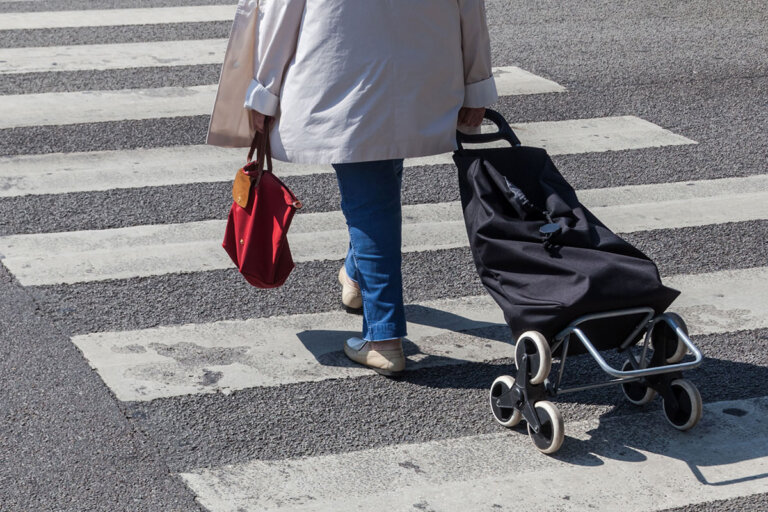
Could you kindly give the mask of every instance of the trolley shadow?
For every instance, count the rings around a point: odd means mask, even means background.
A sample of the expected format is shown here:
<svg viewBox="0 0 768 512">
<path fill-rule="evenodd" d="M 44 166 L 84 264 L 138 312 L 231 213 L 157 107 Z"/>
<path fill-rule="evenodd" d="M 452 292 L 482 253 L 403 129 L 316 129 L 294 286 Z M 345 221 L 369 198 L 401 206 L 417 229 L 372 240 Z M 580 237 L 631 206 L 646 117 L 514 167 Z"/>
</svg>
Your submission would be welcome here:
<svg viewBox="0 0 768 512">
<path fill-rule="evenodd" d="M 586 432 L 589 438 L 585 440 L 569 437 L 563 448 L 554 458 L 576 465 L 591 466 L 603 465 L 607 459 L 633 463 L 646 461 L 649 453 L 685 462 L 698 483 L 708 486 L 726 486 L 768 478 L 768 472 L 749 473 L 747 468 L 735 466 L 740 463 L 768 457 L 768 434 L 763 427 L 768 419 L 768 398 L 759 397 L 730 404 L 721 402 L 709 405 L 695 432 L 669 431 L 662 414 L 647 415 L 643 423 L 611 421 L 610 415 L 601 418 L 598 427 Z M 657 434 L 664 431 L 668 432 L 663 437 Z"/>
</svg>

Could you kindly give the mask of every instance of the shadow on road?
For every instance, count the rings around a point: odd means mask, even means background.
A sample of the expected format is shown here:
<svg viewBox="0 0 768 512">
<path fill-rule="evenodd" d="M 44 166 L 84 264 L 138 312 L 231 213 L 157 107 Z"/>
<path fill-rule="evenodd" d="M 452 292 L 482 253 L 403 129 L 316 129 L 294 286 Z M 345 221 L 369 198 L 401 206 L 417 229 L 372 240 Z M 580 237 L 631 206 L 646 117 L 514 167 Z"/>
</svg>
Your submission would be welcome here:
<svg viewBox="0 0 768 512">
<path fill-rule="evenodd" d="M 724 359 L 737 354 L 762 364 L 766 353 L 760 349 L 768 336 L 766 329 L 695 337 L 695 341 L 704 354 L 720 355 L 706 357 L 700 367 L 685 374 L 699 389 L 706 405 L 702 422 L 689 432 L 680 432 L 669 426 L 661 412 L 661 400 L 657 399 L 642 408 L 635 407 L 624 400 L 617 385 L 564 395 L 551 399 L 564 410 L 574 410 L 586 406 L 612 407 L 598 419 L 598 426 L 576 437 L 569 437 L 555 458 L 573 465 L 597 466 L 613 460 L 628 463 L 646 462 L 651 457 L 676 459 L 685 463 L 696 480 L 705 486 L 726 486 L 768 478 L 768 471 L 751 472 L 749 462 L 768 457 L 768 399 L 756 398 L 765 396 L 764 382 L 768 382 L 768 366 Z M 494 378 L 503 373 L 514 374 L 513 361 L 473 362 L 448 356 L 425 354 L 416 343 L 406 340 L 403 346 L 411 369 L 392 381 L 406 385 L 436 389 L 465 389 L 485 392 Z M 430 343 L 460 335 L 479 346 L 486 341 L 513 343 L 506 325 L 475 322 L 454 314 L 418 306 L 409 311 L 409 321 L 450 331 L 431 338 Z M 357 367 L 341 352 L 341 345 L 348 337 L 359 336 L 358 331 L 317 331 L 300 332 L 299 338 L 320 364 L 343 367 Z M 588 354 L 569 357 L 563 385 L 580 385 L 606 380 L 606 376 Z M 609 364 L 620 367 L 625 357 L 617 352 L 608 351 L 603 354 Z M 527 436 L 524 424 L 512 430 Z M 558 371 L 559 361 L 555 359 L 552 372 Z M 747 351 L 760 355 L 750 356 Z"/>
<path fill-rule="evenodd" d="M 684 462 L 699 483 L 708 486 L 728 486 L 768 478 L 765 461 L 768 456 L 768 431 L 764 428 L 768 421 L 768 397 L 736 401 L 728 401 L 705 404 L 704 414 L 699 424 L 688 432 L 680 432 L 669 426 L 661 413 L 633 415 L 623 418 L 600 418 L 598 426 L 585 432 L 577 438 L 568 436 L 561 451 L 554 455 L 556 459 L 575 465 L 594 466 L 605 464 L 609 461 L 619 461 L 632 463 L 649 461 L 653 457 L 650 467 L 663 461 L 665 470 L 669 472 L 668 459 L 675 459 Z"/>
<path fill-rule="evenodd" d="M 406 305 L 406 312 L 409 323 L 441 330 L 474 338 L 473 343 L 484 341 L 512 342 L 507 325 L 472 320 L 456 314 L 420 305 Z M 332 330 L 306 330 L 297 334 L 300 341 L 319 363 L 326 366 L 349 367 L 358 366 L 345 357 L 342 350 L 344 340 L 354 336 L 360 336 L 360 331 Z M 416 342 L 406 338 L 403 345 L 405 355 L 411 362 L 411 367 L 420 369 L 430 367 L 465 364 L 472 362 L 465 359 L 422 352 L 420 346 L 425 341 L 420 339 Z M 430 341 L 424 344 L 438 345 L 437 341 L 441 336 L 425 338 Z"/>
</svg>

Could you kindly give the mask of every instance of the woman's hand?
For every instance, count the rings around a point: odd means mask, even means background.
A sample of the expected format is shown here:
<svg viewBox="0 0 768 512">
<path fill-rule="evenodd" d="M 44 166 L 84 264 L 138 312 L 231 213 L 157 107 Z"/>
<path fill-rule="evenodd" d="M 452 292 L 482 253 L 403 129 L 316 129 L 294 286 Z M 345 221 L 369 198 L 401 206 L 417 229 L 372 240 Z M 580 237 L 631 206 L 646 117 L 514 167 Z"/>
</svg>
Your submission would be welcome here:
<svg viewBox="0 0 768 512">
<path fill-rule="evenodd" d="M 458 120 L 458 125 L 465 126 L 477 127 L 481 125 L 484 118 L 486 108 L 473 108 L 463 107 L 459 109 Z"/>
<path fill-rule="evenodd" d="M 264 133 L 266 125 L 268 125 L 268 129 L 271 128 L 274 118 L 270 116 L 267 116 L 257 111 L 249 109 L 251 124 L 255 129 L 259 133 Z"/>
</svg>

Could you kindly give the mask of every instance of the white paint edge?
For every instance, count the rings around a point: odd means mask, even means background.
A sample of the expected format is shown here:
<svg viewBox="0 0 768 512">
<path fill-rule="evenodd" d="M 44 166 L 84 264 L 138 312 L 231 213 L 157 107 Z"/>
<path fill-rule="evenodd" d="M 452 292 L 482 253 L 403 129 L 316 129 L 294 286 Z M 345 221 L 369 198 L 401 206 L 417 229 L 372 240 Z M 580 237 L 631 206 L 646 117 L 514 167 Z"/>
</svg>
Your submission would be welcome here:
<svg viewBox="0 0 768 512">
<path fill-rule="evenodd" d="M 229 392 L 239 389 L 366 375 L 371 371 L 349 363 L 340 351 L 343 340 L 359 334 L 360 317 L 342 312 L 328 312 L 155 328 L 133 331 L 98 333 L 76 336 L 71 339 L 118 398 L 124 401 L 144 401 L 187 394 Z M 409 338 L 418 346 L 418 353 L 409 355 L 409 369 L 493 360 L 510 356 L 510 343 L 457 334 L 457 332 L 491 325 L 504 326 L 503 313 L 488 295 L 433 301 L 411 306 L 407 310 Z M 717 333 L 768 327 L 768 266 L 759 268 L 667 277 L 665 283 L 683 292 L 672 308 L 686 320 L 692 335 Z"/>
<path fill-rule="evenodd" d="M 68 11 L 56 11 L 9 13 L 3 13 L 0 17 L 0 30 L 21 30 L 134 25 L 187 23 L 192 22 L 208 22 L 232 20 L 236 10 L 235 6 L 210 5 L 208 6 L 196 6 L 86 10 Z"/>
<path fill-rule="evenodd" d="M 415 505 L 426 510 L 494 510 L 496 504 L 505 510 L 514 495 L 514 509 L 574 511 L 593 510 L 640 512 L 677 507 L 765 492 L 765 475 L 768 471 L 768 397 L 753 399 L 706 404 L 701 423 L 687 434 L 668 427 L 660 412 L 566 423 L 566 444 L 555 458 L 538 454 L 525 434 L 515 431 L 414 444 L 403 444 L 347 453 L 284 460 L 254 461 L 180 474 L 200 503 L 212 512 L 291 511 L 353 511 L 379 509 L 398 511 L 413 510 Z M 723 411 L 737 408 L 747 413 L 739 418 Z M 375 483 L 362 483 L 361 475 L 376 475 Z"/>
<path fill-rule="evenodd" d="M 44 126 L 126 120 L 155 119 L 159 118 L 202 115 L 209 114 L 216 94 L 217 86 L 213 85 L 106 91 L 63 92 L 7 96 L 0 96 L 0 108 L 4 113 L 0 121 L 0 129 L 34 126 Z"/>
<path fill-rule="evenodd" d="M 0 261 L 25 286 L 84 282 L 232 268 L 232 262 L 220 246 L 226 221 L 213 220 L 178 224 L 152 225 L 102 230 L 0 236 Z M 699 187 L 679 183 L 642 186 L 636 198 L 631 195 L 632 187 L 620 187 L 612 198 L 613 189 L 596 189 L 584 191 L 587 201 L 614 205 L 597 207 L 592 210 L 607 226 L 620 233 L 657 229 L 670 229 L 768 218 L 768 192 L 747 192 L 707 197 L 703 193 L 717 193 L 717 180 L 712 180 Z M 468 246 L 460 202 L 410 205 L 403 206 L 403 253 L 429 251 Z M 346 223 L 340 210 L 322 213 L 297 214 L 289 234 L 294 261 L 343 260 L 348 242 Z M 694 197 L 651 202 L 643 202 L 654 196 L 661 198 L 671 196 L 683 187 Z M 739 179 L 728 179 L 726 188 L 735 189 Z M 740 183 L 746 188 L 752 186 L 752 179 Z"/>
<path fill-rule="evenodd" d="M 208 182 L 229 181 L 245 162 L 246 151 L 242 149 L 229 149 L 196 145 L 179 147 L 76 153 L 64 153 L 0 157 L 0 198 L 34 194 L 49 194 Z M 590 119 L 525 123 L 516 124 L 514 128 L 524 144 L 535 147 L 549 145 L 548 152 L 552 155 L 612 150 L 616 151 L 696 143 L 641 119 L 632 117 L 614 117 Z M 297 164 L 275 161 L 275 173 L 280 177 L 332 173 L 332 166 Z M 453 165 L 452 152 L 440 155 L 409 159 L 405 163 L 406 167 L 429 165 Z M 194 89 L 198 99 L 205 93 L 200 89 Z"/>
<path fill-rule="evenodd" d="M 672 309 L 682 315 L 693 335 L 722 333 L 767 328 L 768 324 L 768 267 L 756 267 L 746 269 L 721 271 L 708 273 L 675 275 L 664 279 L 666 285 L 682 291 L 682 295 L 672 304 Z"/>
<path fill-rule="evenodd" d="M 91 334 L 72 337 L 74 342 L 120 401 L 144 401 L 179 395 L 231 391 L 253 387 L 317 381 L 366 375 L 371 371 L 348 361 L 340 350 L 343 340 L 359 334 L 360 317 L 342 312 L 330 312 L 157 328 L 137 331 Z M 409 339 L 419 346 L 407 348 L 410 369 L 459 364 L 491 358 L 513 357 L 510 342 L 475 338 L 455 332 L 503 324 L 503 314 L 488 296 L 433 301 L 407 307 Z"/>
<path fill-rule="evenodd" d="M 0 129 L 22 127 L 102 122 L 132 119 L 149 119 L 210 114 L 216 96 L 217 84 L 199 86 L 117 90 L 113 91 L 87 91 L 26 94 L 0 96 L 0 110 L 4 113 L 0 119 Z M 497 88 L 501 96 L 540 93 L 561 92 L 566 89 L 553 82 L 515 67 L 495 68 L 495 74 L 499 76 Z M 163 60 L 178 58 L 178 54 L 186 52 L 187 48 L 172 41 L 169 45 L 170 52 L 163 55 Z M 129 47 L 130 58 L 135 59 L 137 50 L 141 59 L 155 59 L 144 53 L 144 46 Z M 207 46 L 210 42 L 190 41 L 191 49 L 205 53 L 207 49 L 199 47 L 202 42 Z M 116 62 L 111 58 L 110 63 Z"/>
<path fill-rule="evenodd" d="M 556 93 L 567 92 L 566 88 L 553 81 L 534 74 L 515 66 L 509 66 L 507 67 L 497 67 L 493 69 L 494 80 L 496 85 L 497 91 L 500 96 L 537 94 L 548 93 Z"/>
<path fill-rule="evenodd" d="M 227 43 L 227 39 L 208 39 L 206 40 L 192 40 L 105 44 L 76 45 L 66 46 L 13 48 L 0 49 L 0 60 L 3 64 L 0 70 L 0 75 L 6 74 L 119 69 L 132 68 L 190 65 L 217 64 L 222 63 Z"/>
<path fill-rule="evenodd" d="M 536 122 L 523 125 L 511 124 L 512 128 L 526 145 L 545 148 L 550 154 L 568 154 L 635 149 L 680 145 L 696 144 L 695 141 L 662 128 L 655 124 L 634 116 L 611 117 L 559 121 L 557 133 L 552 131 L 548 122 Z"/>
</svg>

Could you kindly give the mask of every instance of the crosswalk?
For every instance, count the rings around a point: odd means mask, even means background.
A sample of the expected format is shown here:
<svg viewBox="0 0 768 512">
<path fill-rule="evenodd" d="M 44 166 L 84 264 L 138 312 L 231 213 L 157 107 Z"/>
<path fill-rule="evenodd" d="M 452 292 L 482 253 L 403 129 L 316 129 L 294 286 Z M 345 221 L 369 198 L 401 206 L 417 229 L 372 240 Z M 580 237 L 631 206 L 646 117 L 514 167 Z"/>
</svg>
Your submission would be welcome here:
<svg viewBox="0 0 768 512">
<path fill-rule="evenodd" d="M 355 335 L 359 322 L 358 318 L 339 312 L 321 313 L 152 328 L 138 331 L 106 332 L 75 336 L 73 341 L 120 400 L 139 401 L 196 393 L 230 392 L 241 389 L 364 375 L 369 372 L 345 362 L 338 349 L 338 339 Z M 407 309 L 409 340 L 406 350 L 411 369 L 507 358 L 513 356 L 508 340 L 485 340 L 480 345 L 472 343 L 471 336 L 457 340 L 455 334 L 505 324 L 502 313 L 488 296 L 472 296 L 409 305 Z M 692 335 L 728 332 L 732 330 L 768 328 L 768 304 L 763 298 L 763 284 L 768 278 L 768 267 L 689 275 L 665 276 L 665 282 L 686 291 L 674 308 L 690 320 Z M 224 364 L 214 365 L 203 357 L 191 364 L 189 354 L 216 351 L 227 354 Z M 212 372 L 218 375 L 216 381 L 204 378 Z"/>
<path fill-rule="evenodd" d="M 223 181 L 231 178 L 233 171 L 243 165 L 242 151 L 195 145 L 189 146 L 150 148 L 125 151 L 97 151 L 93 152 L 0 157 L 0 197 L 18 196 L 31 194 L 58 194 L 70 192 L 104 190 L 135 187 Z M 521 123 L 512 124 L 515 131 L 526 144 L 547 149 L 550 155 L 574 154 L 694 144 L 691 140 L 633 116 Z M 275 172 L 283 176 L 303 176 L 334 172 L 330 166 L 284 163 L 275 160 Z M 408 159 L 405 163 L 406 167 L 453 164 L 449 154 Z M 158 113 L 165 113 L 166 104 L 159 111 L 133 104 L 116 105 L 120 111 L 132 111 L 128 116 L 140 116 L 158 117 Z M 207 112 L 213 99 L 212 94 L 204 104 L 206 110 L 194 111 L 198 107 L 186 99 L 174 114 Z M 9 118 L 26 119 L 23 112 L 13 110 L 16 103 L 7 101 Z M 103 121 L 115 119 L 114 113 L 93 110 Z M 149 96 L 148 104 L 163 103 L 162 98 Z M 47 119 L 62 115 L 42 110 L 42 115 Z M 83 112 L 79 111 L 74 118 L 84 122 Z M 182 158 L 186 165 L 177 165 Z M 64 117 L 69 123 L 73 117 Z"/>
<path fill-rule="evenodd" d="M 665 428 L 654 415 L 642 414 L 629 432 L 619 426 L 620 418 L 601 422 L 594 419 L 569 424 L 570 441 L 597 444 L 602 441 L 616 449 L 623 449 L 644 460 L 640 466 L 630 458 L 621 461 L 604 456 L 591 463 L 575 464 L 552 458 L 529 463 L 530 452 L 504 434 L 495 434 L 325 456 L 276 461 L 256 461 L 182 474 L 183 478 L 200 497 L 200 502 L 211 510 L 232 511 L 323 510 L 346 511 L 370 510 L 371 504 L 385 503 L 388 510 L 412 510 L 416 504 L 430 510 L 484 510 L 505 509 L 513 489 L 526 489 L 516 495 L 514 509 L 578 511 L 599 508 L 605 510 L 647 511 L 687 505 L 691 502 L 690 487 L 701 488 L 696 498 L 702 501 L 762 492 L 765 484 L 751 477 L 753 468 L 748 462 L 765 457 L 768 438 L 763 422 L 768 401 L 762 398 L 746 402 L 749 421 L 739 421 L 725 411 L 736 406 L 745 408 L 745 403 L 722 402 L 708 406 L 697 437 L 676 433 L 666 439 L 656 438 L 627 447 L 618 439 L 640 437 L 646 428 Z M 732 452 L 716 451 L 685 462 L 689 453 L 699 451 L 702 437 L 719 447 L 727 443 Z M 398 489 L 398 493 L 388 492 L 375 485 L 360 485 L 360 474 L 369 474 L 390 482 L 388 487 Z M 727 432 L 735 430 L 764 448 L 757 453 L 753 452 L 753 442 L 730 443 Z M 709 486 L 702 486 L 691 466 L 707 475 Z M 708 466 L 729 464 L 727 474 L 713 471 Z M 618 480 L 623 483 L 620 489 L 606 483 Z M 724 483 L 731 484 L 724 493 L 717 486 Z M 466 460 L 478 460 L 484 463 L 468 466 Z M 683 460 L 669 460 L 676 456 Z"/>
<path fill-rule="evenodd" d="M 364 449 L 338 449 L 333 453 L 269 459 L 234 457 L 237 463 L 202 465 L 175 462 L 174 471 L 207 510 L 510 510 L 509 504 L 535 510 L 657 510 L 764 492 L 754 475 L 768 474 L 767 397 L 725 401 L 705 394 L 706 410 L 702 424 L 690 433 L 670 432 L 658 410 L 642 409 L 623 416 L 566 421 L 566 445 L 558 458 L 539 456 L 520 432 L 495 431 Z M 350 315 L 306 289 L 307 313 L 177 324 L 172 318 L 155 326 L 133 329 L 127 311 L 125 329 L 66 326 L 76 347 L 122 405 L 159 404 L 169 411 L 187 407 L 186 399 L 228 395 L 235 408 L 246 390 L 322 389 L 370 380 L 370 372 L 349 362 L 340 351 L 341 342 L 358 331 L 361 317 Z M 52 231 L 0 233 L 0 263 L 32 294 L 71 289 L 87 282 L 96 293 L 110 285 L 158 276 L 205 275 L 233 267 L 220 245 L 227 211 L 201 221 L 191 211 L 187 222 L 134 223 L 122 228 Z M 234 170 L 242 165 L 245 151 L 204 146 L 192 145 L 0 156 L 0 202 L 45 195 L 73 203 L 90 194 L 131 192 L 147 188 L 213 183 L 228 190 Z M 676 236 L 681 230 L 768 220 L 768 175 L 758 169 L 750 176 L 679 181 L 672 172 L 666 182 L 579 190 L 579 198 L 614 231 L 626 234 L 645 232 Z M 15 129 L 132 120 L 151 121 L 209 115 L 217 85 L 201 83 L 161 87 L 100 89 L 98 83 L 88 90 L 26 93 L 23 89 L 0 97 L 0 134 Z M 514 354 L 501 311 L 489 296 L 472 294 L 458 288 L 443 297 L 407 304 L 409 338 L 405 345 L 410 377 L 429 369 L 505 363 Z M 665 283 L 683 292 L 673 308 L 687 320 L 693 337 L 738 336 L 768 329 L 768 258 L 761 253 L 734 269 L 692 268 L 690 272 L 663 275 Z M 138 69 L 145 72 L 175 66 L 202 66 L 221 63 L 226 45 L 224 38 L 81 45 L 62 40 L 60 46 L 0 48 L 0 81 L 3 76 Z M 700 150 L 696 134 L 683 134 L 629 113 L 515 123 L 514 114 L 501 108 L 524 144 L 546 148 L 551 155 L 593 155 L 621 152 Z M 2 14 L 0 31 L 219 22 L 233 17 L 234 5 L 196 5 Z M 403 253 L 421 255 L 426 267 L 433 256 L 449 250 L 469 251 L 459 202 L 434 200 L 426 189 L 423 202 L 403 206 Z M 347 245 L 345 221 L 339 209 L 297 214 L 290 235 L 293 256 L 299 266 L 341 262 Z M 556 81 L 512 65 L 493 68 L 502 102 L 521 96 L 568 98 L 569 89 Z M 330 166 L 274 163 L 279 177 L 318 177 L 334 172 Z M 451 154 L 406 160 L 406 173 L 452 166 Z M 304 401 L 298 406 L 308 417 L 325 413 Z M 413 419 L 415 429 L 431 429 L 427 416 Z M 370 475 L 388 483 L 386 487 L 360 484 Z M 319 191 L 301 199 L 307 205 L 320 198 Z M 141 424 L 150 438 L 156 434 L 151 424 Z M 719 447 L 700 454 L 702 444 Z M 301 425 L 287 435 L 303 436 Z M 208 291 L 199 287 L 188 293 L 203 295 Z M 665 434 L 648 437 L 647 432 L 655 429 Z M 108 207 L 92 215 L 109 215 Z M 674 257 L 696 259 L 694 253 Z M 404 386 L 395 380 L 383 385 Z M 637 457 L 616 455 L 629 451 Z"/>
<path fill-rule="evenodd" d="M 21 127 L 102 122 L 117 120 L 191 116 L 209 114 L 216 95 L 216 85 L 100 91 L 89 91 L 10 95 L 0 98 L 0 108 L 5 113 L 0 122 L 0 129 Z M 196 65 L 217 63 L 223 60 L 223 52 L 210 53 L 210 46 L 222 46 L 222 42 L 195 42 L 181 41 L 178 48 L 155 58 L 150 49 L 135 45 L 130 46 L 130 55 L 124 60 L 115 60 L 116 45 L 103 45 L 103 58 L 118 69 L 128 67 L 139 67 L 143 61 L 150 65 Z M 564 91 L 559 85 L 515 67 L 503 67 L 494 69 L 499 95 L 533 94 Z M 629 124 L 626 144 L 679 143 L 692 143 L 683 137 L 676 137 L 654 126 L 643 125 L 639 120 L 619 119 L 613 123 L 625 122 Z M 81 68 L 67 67 L 59 55 L 73 56 L 72 48 L 40 48 L 41 54 L 56 61 L 53 67 L 43 70 L 36 68 L 24 71 L 76 70 Z M 584 121 L 594 126 L 593 138 L 604 138 L 613 127 L 609 120 Z M 88 66 L 101 57 L 89 51 L 83 54 L 84 64 Z M 11 59 L 7 72 L 14 73 L 13 55 L 4 55 L 0 49 L 0 59 Z M 175 60 L 172 51 L 177 51 L 185 58 L 193 57 L 189 61 Z M 26 65 L 30 63 L 29 57 L 23 53 L 26 49 L 17 49 Z M 158 46 L 157 54 L 166 49 L 163 43 L 153 43 Z M 641 142 L 642 135 L 649 135 L 649 142 Z M 616 147 L 621 148 L 620 141 L 615 141 Z M 613 140 L 602 143 L 610 145 Z"/>
<path fill-rule="evenodd" d="M 0 254 L 4 255 L 3 263 L 24 285 L 45 285 L 96 281 L 231 268 L 231 259 L 220 249 L 221 235 L 226 225 L 224 219 L 175 224 L 146 225 L 123 228 L 52 233 L 0 236 Z M 752 177 L 587 190 L 581 192 L 583 202 L 610 227 L 621 233 L 768 219 L 768 192 L 753 192 L 768 185 L 768 179 Z M 420 252 L 468 246 L 460 202 L 446 202 L 403 206 L 403 253 Z M 346 237 L 346 223 L 340 211 L 300 214 L 292 225 L 289 235 L 294 261 L 301 262 L 342 259 L 346 249 L 337 242 Z"/>
</svg>

